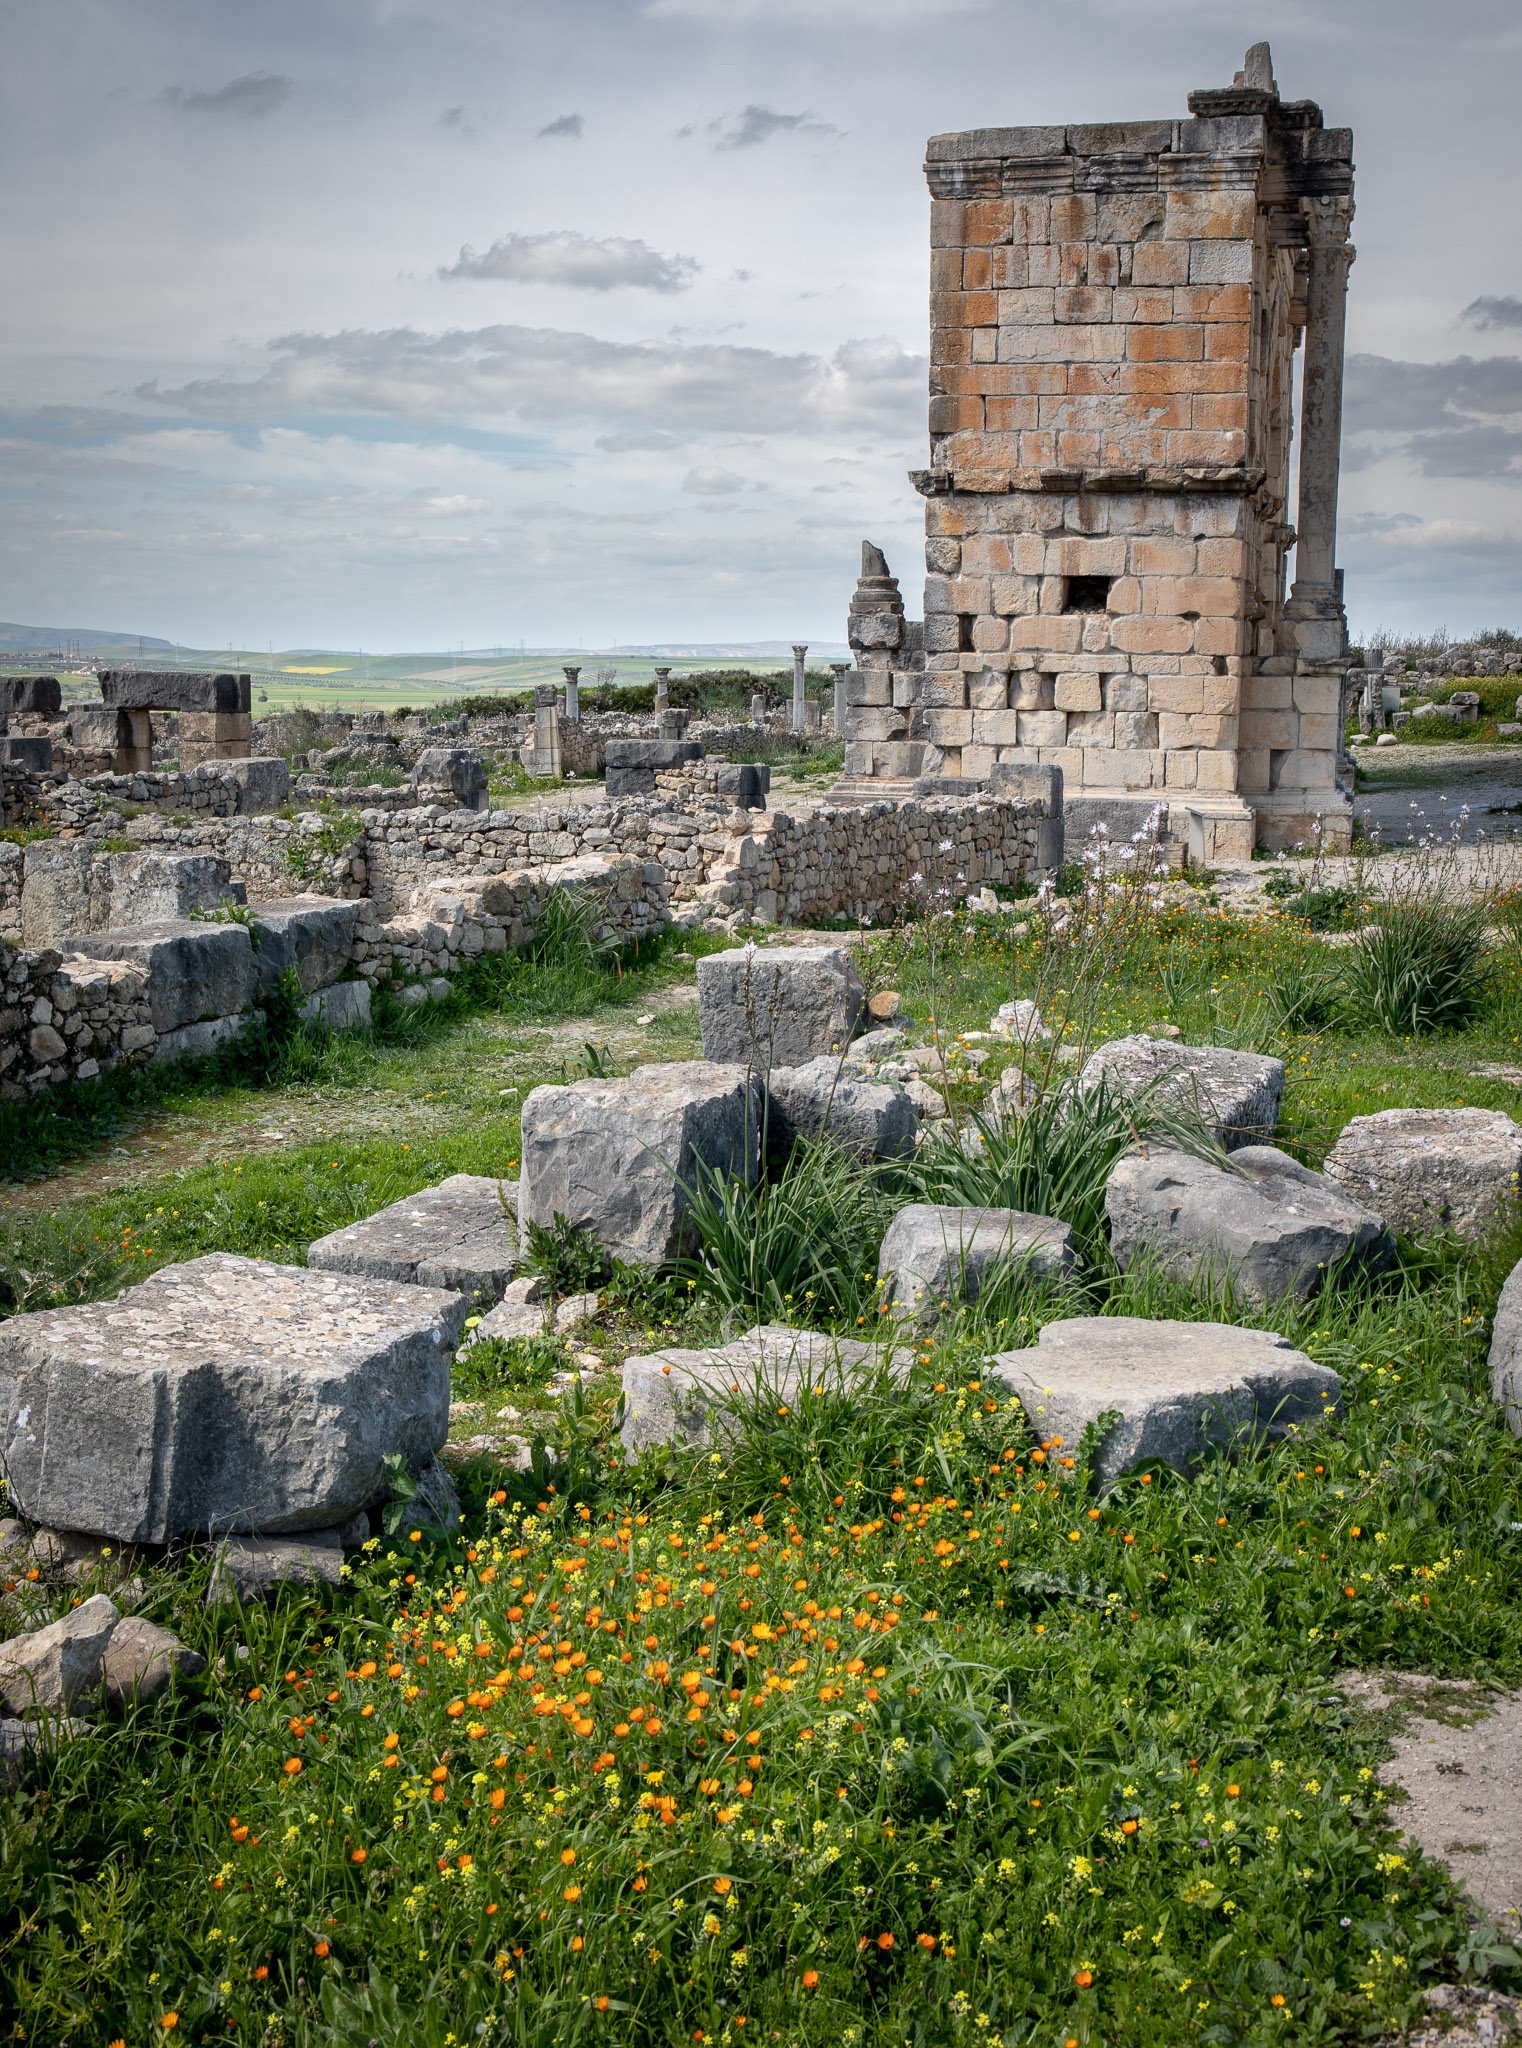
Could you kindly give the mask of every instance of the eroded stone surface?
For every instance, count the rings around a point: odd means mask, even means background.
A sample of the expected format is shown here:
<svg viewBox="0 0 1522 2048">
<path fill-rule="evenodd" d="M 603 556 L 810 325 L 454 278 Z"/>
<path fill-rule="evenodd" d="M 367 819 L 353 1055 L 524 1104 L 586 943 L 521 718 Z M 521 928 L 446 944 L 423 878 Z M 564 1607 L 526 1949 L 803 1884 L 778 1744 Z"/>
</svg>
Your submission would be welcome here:
<svg viewBox="0 0 1522 2048">
<path fill-rule="evenodd" d="M 591 1230 L 606 1250 L 631 1263 L 656 1266 L 679 1253 L 689 1244 L 688 1199 L 695 1160 L 749 1182 L 755 1178 L 760 1122 L 760 1077 L 739 1067 L 704 1060 L 642 1066 L 625 1078 L 535 1088 L 524 1101 L 521 1114 L 520 1223 L 550 1225 L 557 1213 Z"/>
<path fill-rule="evenodd" d="M 1193 1280 L 1229 1280 L 1240 1297 L 1262 1304 L 1293 1293 L 1307 1299 L 1343 1259 L 1385 1263 L 1394 1251 L 1382 1217 L 1353 1198 L 1344 1188 L 1270 1146 L 1243 1146 L 1232 1154 L 1229 1168 L 1167 1147 L 1141 1147 L 1120 1160 L 1105 1189 L 1111 1248 L 1123 1271 L 1143 1252 L 1160 1268 Z"/>
<path fill-rule="evenodd" d="M 879 1256 L 878 1279 L 896 1314 L 932 1318 L 959 1301 L 974 1302 L 989 1285 L 1014 1272 L 1033 1281 L 1059 1277 L 1071 1270 L 1076 1258 L 1072 1228 L 1060 1220 L 1004 1209 L 912 1204 L 897 1211 L 885 1235 Z"/>
<path fill-rule="evenodd" d="M 1392 1227 L 1413 1237 L 1445 1229 L 1471 1239 L 1484 1235 L 1496 1222 L 1505 1204 L 1516 1202 L 1522 1163 L 1522 1127 L 1501 1112 L 1475 1108 L 1427 1109 L 1393 1108 L 1349 1121 L 1325 1162 L 1325 1172 L 1358 1199 L 1377 1207 Z"/>
<path fill-rule="evenodd" d="M 1494 1399 L 1504 1407 L 1507 1421 L 1513 1433 L 1522 1437 L 1522 1261 L 1513 1269 L 1501 1291 L 1493 1321 L 1489 1363 L 1490 1386 Z"/>
<path fill-rule="evenodd" d="M 1150 1099 L 1177 1111 L 1196 1112 L 1228 1150 L 1268 1138 L 1277 1125 L 1284 1084 L 1284 1065 L 1278 1059 L 1221 1048 L 1176 1044 L 1139 1034 L 1106 1043 L 1096 1050 L 1081 1070 L 1080 1085 L 1086 1094 L 1098 1087 L 1102 1077 L 1132 1098 L 1145 1092 Z"/>
<path fill-rule="evenodd" d="M 72 952 L 92 959 L 130 962 L 144 971 L 152 1025 L 160 1035 L 206 1020 L 238 1015 L 254 1003 L 257 987 L 256 963 L 248 932 L 242 925 L 172 919 L 121 929 L 87 932 L 70 936 Z"/>
<path fill-rule="evenodd" d="M 0 1643 L 0 1701 L 9 1712 L 31 1720 L 41 1713 L 63 1714 L 98 1688 L 105 1647 L 121 1618 L 117 1607 L 107 1596 L 98 1593 L 55 1622 Z"/>
<path fill-rule="evenodd" d="M 864 990 L 848 947 L 746 947 L 702 957 L 697 970 L 700 1022 L 705 1059 L 767 1067 L 799 1068 L 824 1055 L 844 1053 L 863 1009 Z"/>
<path fill-rule="evenodd" d="M 782 1326 L 757 1326 L 727 1346 L 712 1350 L 673 1349 L 625 1358 L 622 1377 L 625 1410 L 620 1439 L 631 1454 L 663 1442 L 692 1443 L 707 1440 L 730 1427 L 736 1399 L 765 1387 L 786 1402 L 804 1386 L 852 1384 L 883 1364 L 906 1377 L 910 1354 L 902 1351 L 895 1360 L 891 1348 Z"/>
<path fill-rule="evenodd" d="M 1229 1325 L 1120 1317 L 1070 1318 L 1045 1325 L 1035 1346 L 997 1355 L 993 1362 L 1043 1440 L 1060 1436 L 1068 1449 L 1078 1445 L 1085 1429 L 1107 1411 L 1119 1413 L 1095 1460 L 1096 1477 L 1105 1486 L 1139 1463 L 1154 1459 L 1186 1473 L 1197 1464 L 1206 1445 L 1277 1439 L 1293 1428 L 1312 1428 L 1324 1413 L 1340 1412 L 1341 1388 L 1337 1373 L 1316 1364 L 1276 1333 Z"/>
<path fill-rule="evenodd" d="M 164 1269 L 114 1300 L 15 1316 L 0 1327 L 0 1440 L 12 1497 L 29 1518 L 127 1541 L 159 1542 L 198 1532 L 278 1532 L 337 1524 L 377 1497 L 388 1452 L 417 1462 L 445 1440 L 450 1360 L 469 1306 L 462 1295 L 216 1254 Z"/>
<path fill-rule="evenodd" d="M 824 1055 L 799 1067 L 774 1067 L 766 1077 L 767 1107 L 766 1139 L 769 1156 L 784 1159 L 797 1138 L 826 1135 L 864 1160 L 904 1157 L 913 1152 L 919 1114 L 906 1088 L 861 1080 L 834 1055 Z"/>
<path fill-rule="evenodd" d="M 108 1701 L 121 1705 L 135 1698 L 140 1704 L 155 1697 L 177 1679 L 195 1676 L 205 1668 L 205 1659 L 170 1633 L 142 1617 L 130 1616 L 120 1620 L 110 1633 L 101 1665 L 101 1676 Z"/>
<path fill-rule="evenodd" d="M 325 1236 L 308 1247 L 308 1266 L 322 1270 L 356 1274 L 403 1284 L 454 1289 L 475 1297 L 498 1300 L 511 1280 L 516 1263 L 516 1182 L 460 1173 Z"/>
<path fill-rule="evenodd" d="M 206 1598 L 208 1606 L 230 1600 L 246 1606 L 257 1600 L 270 1600 L 283 1583 L 338 1586 L 341 1582 L 343 1557 L 341 1542 L 337 1530 L 319 1530 L 284 1538 L 254 1539 L 230 1538 L 220 1546 Z"/>
</svg>

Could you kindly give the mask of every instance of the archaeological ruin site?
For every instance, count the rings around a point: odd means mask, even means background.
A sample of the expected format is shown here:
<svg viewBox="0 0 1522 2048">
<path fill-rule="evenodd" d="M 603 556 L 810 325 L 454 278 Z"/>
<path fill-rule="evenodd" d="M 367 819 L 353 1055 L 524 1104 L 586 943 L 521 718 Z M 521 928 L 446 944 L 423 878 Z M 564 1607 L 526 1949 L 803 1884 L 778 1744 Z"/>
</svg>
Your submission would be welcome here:
<svg viewBox="0 0 1522 2048">
<path fill-rule="evenodd" d="M 929 140 L 931 351 L 923 603 L 868 537 L 834 676 L 688 699 L 660 668 L 651 711 L 593 702 L 578 662 L 521 705 L 262 716 L 248 674 L 103 667 L 84 706 L 47 675 L 0 679 L 0 1127 L 9 1184 L 0 1241 L 0 2006 L 20 2040 L 310 2048 L 789 2042 L 862 2048 L 1433 2040 L 1438 2014 L 1502 2048 L 1522 1976 L 1517 1737 L 1522 1669 L 1522 874 L 1514 847 L 1426 829 L 1395 851 L 1354 838 L 1354 746 L 1423 715 L 1469 724 L 1509 656 L 1466 645 L 1427 667 L 1350 649 L 1336 542 L 1353 135 L 1280 90 L 1265 45 L 1160 120 L 971 130 Z"/>
</svg>

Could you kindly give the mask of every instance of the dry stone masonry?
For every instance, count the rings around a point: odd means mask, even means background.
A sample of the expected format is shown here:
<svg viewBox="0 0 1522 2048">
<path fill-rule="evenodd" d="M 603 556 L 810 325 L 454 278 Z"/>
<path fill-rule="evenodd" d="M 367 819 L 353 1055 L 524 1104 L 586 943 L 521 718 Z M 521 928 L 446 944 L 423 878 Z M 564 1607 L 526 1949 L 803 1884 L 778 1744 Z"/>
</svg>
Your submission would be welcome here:
<svg viewBox="0 0 1522 2048">
<path fill-rule="evenodd" d="M 1337 782 L 1347 637 L 1335 543 L 1352 174 L 1351 131 L 1325 128 L 1319 106 L 1281 99 L 1266 45 L 1256 45 L 1231 86 L 1189 94 L 1189 118 L 974 131 L 931 138 L 925 167 L 932 197 L 930 467 L 912 475 L 927 504 L 924 624 L 912 625 L 883 556 L 868 545 L 848 627 L 859 670 L 844 679 L 848 781 L 946 776 L 980 782 L 1002 761 L 1060 768 L 1066 792 L 1154 792 L 1171 806 L 1207 818 L 1217 859 L 1305 842 L 1320 826 L 1333 844 L 1351 836 L 1351 794 Z M 1290 505 L 1293 358 L 1304 341 L 1298 505 Z"/>
</svg>

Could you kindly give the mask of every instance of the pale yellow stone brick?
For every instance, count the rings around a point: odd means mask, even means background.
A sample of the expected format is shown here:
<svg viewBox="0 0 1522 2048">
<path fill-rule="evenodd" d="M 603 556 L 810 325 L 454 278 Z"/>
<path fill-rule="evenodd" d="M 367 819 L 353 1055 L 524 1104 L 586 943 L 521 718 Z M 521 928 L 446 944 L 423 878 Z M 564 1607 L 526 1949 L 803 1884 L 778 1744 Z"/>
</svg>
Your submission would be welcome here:
<svg viewBox="0 0 1522 2048">
<path fill-rule="evenodd" d="M 1203 683 L 1200 677 L 1192 675 L 1153 675 L 1148 676 L 1148 709 L 1153 712 L 1177 715 L 1197 713 L 1203 710 Z"/>
<path fill-rule="evenodd" d="M 1081 713 L 1096 713 L 1102 710 L 1102 689 L 1098 673 L 1064 672 L 1057 675 L 1054 688 L 1054 706 L 1059 711 Z"/>
<path fill-rule="evenodd" d="M 1237 788 L 1237 753 L 1235 747 L 1217 750 L 1201 749 L 1197 756 L 1197 786 L 1201 791 L 1230 792 Z"/>
<path fill-rule="evenodd" d="M 943 709 L 928 709 L 919 714 L 924 737 L 940 747 L 962 746 L 972 742 L 973 715 L 970 711 Z"/>
</svg>

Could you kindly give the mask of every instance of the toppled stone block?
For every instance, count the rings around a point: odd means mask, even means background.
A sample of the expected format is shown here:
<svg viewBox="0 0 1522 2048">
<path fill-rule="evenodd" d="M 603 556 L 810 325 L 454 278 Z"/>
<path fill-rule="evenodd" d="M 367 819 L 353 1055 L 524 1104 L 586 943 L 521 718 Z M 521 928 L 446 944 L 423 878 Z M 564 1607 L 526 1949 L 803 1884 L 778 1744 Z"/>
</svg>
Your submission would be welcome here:
<svg viewBox="0 0 1522 2048">
<path fill-rule="evenodd" d="M 1522 1128 L 1504 1113 L 1476 1108 L 1432 1109 L 1395 1108 L 1350 1120 L 1325 1161 L 1325 1173 L 1360 1201 L 1375 1203 L 1392 1227 L 1411 1236 L 1446 1230 L 1472 1240 L 1487 1234 L 1507 1206 L 1517 1202 L 1522 1164 Z"/>
<path fill-rule="evenodd" d="M 1277 1333 L 1220 1324 L 1121 1317 L 1085 1317 L 1048 1323 L 1034 1347 L 998 1354 L 992 1362 L 1010 1391 L 1021 1399 L 1033 1428 L 1044 1443 L 1058 1437 L 1071 1452 L 1087 1428 L 1110 1410 L 1120 1417 L 1106 1435 L 1094 1465 L 1097 1478 L 1106 1487 L 1137 1464 L 1154 1459 L 1186 1474 L 1196 1467 L 1207 1446 L 1274 1440 L 1341 1410 L 1341 1384 L 1336 1373 L 1316 1364 Z"/>
<path fill-rule="evenodd" d="M 1094 1052 L 1081 1071 L 1080 1086 L 1085 1095 L 1098 1087 L 1102 1078 L 1132 1099 L 1142 1095 L 1172 1110 L 1196 1113 L 1227 1150 L 1265 1139 L 1277 1125 L 1284 1084 L 1284 1065 L 1278 1059 L 1221 1048 L 1175 1044 L 1140 1034 L 1105 1043 Z"/>
<path fill-rule="evenodd" d="M 231 1600 L 242 1606 L 273 1598 L 282 1584 L 340 1586 L 342 1575 L 343 1551 L 338 1531 L 323 1528 L 284 1538 L 258 1539 L 230 1538 L 220 1545 L 205 1600 L 208 1606 Z"/>
<path fill-rule="evenodd" d="M 1270 1146 L 1244 1146 L 1232 1154 L 1230 1168 L 1161 1146 L 1138 1149 L 1121 1158 L 1106 1187 L 1111 1249 L 1123 1271 L 1140 1255 L 1147 1255 L 1161 1269 L 1193 1281 L 1229 1280 L 1239 1295 L 1261 1305 L 1292 1295 L 1308 1299 L 1343 1260 L 1385 1265 L 1394 1251 L 1383 1217 L 1357 1202 L 1338 1184 Z"/>
<path fill-rule="evenodd" d="M 912 1204 L 900 1209 L 892 1219 L 880 1250 L 878 1276 L 883 1295 L 896 1315 L 934 1320 L 942 1310 L 961 1302 L 972 1303 L 991 1286 L 1013 1276 L 1033 1282 L 1061 1278 L 1073 1269 L 1076 1256 L 1072 1227 L 1058 1219 L 1005 1209 Z"/>
<path fill-rule="evenodd" d="M 1503 1406 L 1508 1425 L 1514 1435 L 1522 1436 L 1522 1261 L 1513 1269 L 1502 1289 L 1496 1308 L 1488 1362 L 1491 1391 L 1496 1401 Z"/>
<path fill-rule="evenodd" d="M 502 1300 L 484 1316 L 472 1335 L 475 1341 L 492 1338 L 509 1341 L 541 1334 L 546 1329 L 546 1315 L 543 1306 L 522 1301 Z"/>
<path fill-rule="evenodd" d="M 281 756 L 247 756 L 219 759 L 220 778 L 233 782 L 238 792 L 238 815 L 260 815 L 276 811 L 291 800 L 291 781 L 289 763 Z"/>
<path fill-rule="evenodd" d="M 642 1066 L 625 1078 L 534 1088 L 521 1110 L 520 1225 L 550 1225 L 557 1214 L 589 1230 L 609 1252 L 631 1263 L 654 1266 L 679 1255 L 694 1242 L 688 1211 L 695 1161 L 751 1184 L 756 1175 L 760 1117 L 760 1080 L 740 1066 L 691 1061 Z"/>
<path fill-rule="evenodd" d="M 364 981 L 344 981 L 315 991 L 303 1004 L 301 1014 L 304 1020 L 324 1023 L 331 1031 L 368 1030 L 372 1022 L 370 985 Z"/>
<path fill-rule="evenodd" d="M 453 747 L 431 747 L 423 750 L 412 771 L 410 787 L 420 800 L 445 801 L 473 811 L 485 811 L 488 807 L 488 776 L 479 754 L 472 749 Z"/>
<path fill-rule="evenodd" d="M 761 949 L 749 946 L 703 956 L 697 968 L 700 1025 L 705 1059 L 771 1067 L 798 1068 L 823 1055 L 844 1053 L 864 1008 L 864 990 L 849 948 L 793 946 Z"/>
<path fill-rule="evenodd" d="M 259 937 L 256 962 L 261 996 L 268 996 L 284 972 L 295 970 L 304 996 L 340 979 L 350 965 L 359 910 L 358 903 L 317 895 L 302 895 L 259 907 L 252 924 Z"/>
<path fill-rule="evenodd" d="M 173 919 L 128 929 L 89 932 L 71 937 L 71 951 L 88 958 L 131 962 L 143 970 L 153 1027 L 160 1035 L 206 1019 L 235 1016 L 252 1005 L 258 988 L 255 959 L 248 931 L 239 923 L 222 924 Z"/>
<path fill-rule="evenodd" d="M 60 716 L 62 709 L 61 688 L 57 677 L 38 675 L 6 678 L 0 681 L 0 716 L 27 714 L 50 718 Z"/>
<path fill-rule="evenodd" d="M 892 1356 L 891 1350 L 870 1343 L 782 1326 L 759 1325 L 727 1346 L 712 1350 L 673 1349 L 625 1358 L 622 1376 L 624 1409 L 620 1440 L 631 1454 L 658 1443 L 697 1444 L 744 1425 L 743 1411 L 736 1417 L 735 1399 L 764 1390 L 791 1402 L 803 1386 L 841 1388 L 867 1376 Z M 905 1352 L 893 1370 L 907 1378 L 910 1357 Z"/>
<path fill-rule="evenodd" d="M 179 671 L 103 670 L 99 674 L 103 705 L 117 709 L 150 709 L 195 713 L 251 713 L 251 675 L 245 674 Z"/>
<path fill-rule="evenodd" d="M 40 1311 L 0 1324 L 0 1447 L 12 1499 L 29 1518 L 126 1541 L 161 1542 L 196 1533 L 280 1533 L 340 1523 L 380 1495 L 384 1457 L 397 1452 L 414 1465 L 445 1440 L 450 1362 L 469 1305 L 461 1295 L 215 1254 L 163 1269 L 111 1302 Z"/>
<path fill-rule="evenodd" d="M 516 1264 L 516 1183 L 460 1173 L 394 1203 L 359 1222 L 328 1234 L 307 1247 L 308 1268 L 361 1275 L 398 1284 L 453 1289 L 475 1298 L 498 1300 L 511 1280 Z"/>
<path fill-rule="evenodd" d="M 0 1644 L 0 1703 L 11 1713 L 33 1720 L 41 1713 L 64 1714 L 99 1687 L 102 1660 L 109 1638 L 121 1619 L 118 1608 L 107 1596 L 98 1593 L 58 1620 Z"/>
<path fill-rule="evenodd" d="M 51 738 L 45 735 L 0 735 L 0 759 L 31 774 L 51 774 L 53 765 Z"/>
<path fill-rule="evenodd" d="M 100 1669 L 107 1700 L 118 1707 L 134 1700 L 142 1704 L 155 1697 L 177 1680 L 192 1677 L 205 1669 L 206 1660 L 169 1632 L 141 1617 L 131 1616 L 120 1620 L 110 1634 Z"/>
<path fill-rule="evenodd" d="M 797 1139 L 824 1135 L 862 1159 L 886 1159 L 910 1156 L 914 1149 L 919 1117 L 906 1089 L 859 1079 L 835 1057 L 826 1055 L 797 1067 L 774 1067 L 766 1077 L 766 1146 L 770 1157 L 784 1160 Z"/>
</svg>

